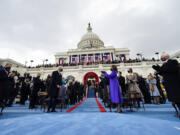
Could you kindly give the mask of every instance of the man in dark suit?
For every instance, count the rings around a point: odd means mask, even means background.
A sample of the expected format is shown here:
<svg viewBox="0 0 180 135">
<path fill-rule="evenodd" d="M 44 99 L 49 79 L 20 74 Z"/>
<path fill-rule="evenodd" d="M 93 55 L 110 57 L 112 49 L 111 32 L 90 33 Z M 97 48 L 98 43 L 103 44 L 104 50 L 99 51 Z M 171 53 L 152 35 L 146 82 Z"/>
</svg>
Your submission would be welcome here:
<svg viewBox="0 0 180 135">
<path fill-rule="evenodd" d="M 56 101 L 58 94 L 60 87 L 61 89 L 62 83 L 62 77 L 61 73 L 63 70 L 63 69 L 60 65 L 57 70 L 58 71 L 54 71 L 52 74 L 52 75 L 49 88 L 48 90 L 48 94 L 50 98 L 50 100 L 48 108 L 48 112 L 50 112 L 51 107 L 52 108 L 51 112 L 56 112 L 55 108 L 56 106 Z"/>
<path fill-rule="evenodd" d="M 39 73 L 38 73 L 36 78 L 33 79 L 33 87 L 31 92 L 30 101 L 29 109 L 31 109 L 35 108 L 36 103 L 37 105 L 38 93 L 42 87 L 42 81 L 40 79 L 41 74 Z"/>
<path fill-rule="evenodd" d="M 168 59 L 170 58 L 168 54 L 163 54 L 161 57 L 162 60 L 165 61 L 163 65 L 161 66 L 157 65 L 153 65 L 153 69 L 155 69 L 158 73 L 159 74 L 163 76 L 165 88 L 167 93 L 168 100 L 172 102 L 174 104 L 172 104 L 175 109 L 175 105 L 177 105 L 180 111 L 180 73 L 179 75 L 180 70 L 179 65 L 177 60 Z M 177 109 L 176 111 L 177 115 L 178 115 Z"/>
<path fill-rule="evenodd" d="M 21 92 L 20 104 L 25 105 L 25 101 L 27 100 L 28 93 L 27 95 L 27 85 L 25 81 L 25 78 L 22 78 L 21 81 L 21 85 L 20 94 Z"/>
<path fill-rule="evenodd" d="M 1 106 L 0 114 L 1 114 L 3 110 L 6 105 L 8 99 L 9 91 L 9 79 L 8 75 L 10 71 L 11 67 L 11 66 L 10 64 L 6 64 L 5 67 L 4 67 L 0 65 L 0 108 Z"/>
<path fill-rule="evenodd" d="M 118 80 L 120 87 L 121 87 L 123 96 L 126 94 L 126 88 L 125 81 L 125 77 L 122 76 L 122 72 L 119 71 L 118 74 Z"/>
<path fill-rule="evenodd" d="M 70 95 L 69 99 L 70 97 L 70 104 L 73 105 L 76 103 L 77 97 L 77 87 L 78 87 L 76 82 L 75 79 L 76 78 L 73 78 L 71 83 L 69 85 Z"/>
</svg>

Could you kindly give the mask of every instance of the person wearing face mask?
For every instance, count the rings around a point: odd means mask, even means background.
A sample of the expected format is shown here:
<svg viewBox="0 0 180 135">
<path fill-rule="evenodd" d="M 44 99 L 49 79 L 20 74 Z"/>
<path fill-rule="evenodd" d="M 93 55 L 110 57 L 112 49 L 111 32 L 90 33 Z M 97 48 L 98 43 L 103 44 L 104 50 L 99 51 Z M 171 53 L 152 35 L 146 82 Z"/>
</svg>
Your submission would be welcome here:
<svg viewBox="0 0 180 135">
<path fill-rule="evenodd" d="M 170 59 L 170 56 L 168 55 L 169 54 L 163 53 L 161 57 L 161 60 L 164 61 L 163 65 L 161 66 L 157 65 L 153 65 L 152 68 L 157 71 L 157 73 L 163 77 L 164 83 L 165 88 L 167 93 L 167 97 L 170 102 L 172 102 L 172 106 L 175 108 L 176 112 L 176 116 L 180 117 L 180 69 L 178 61 L 173 59 Z M 177 106 L 179 110 L 179 113 L 176 107 Z"/>
<path fill-rule="evenodd" d="M 136 103 L 137 103 L 138 106 L 136 107 L 140 108 L 140 101 L 143 97 L 143 95 L 137 83 L 138 79 L 137 81 L 137 75 L 134 73 L 133 72 L 132 68 L 129 68 L 128 71 L 128 76 L 127 74 L 126 79 L 128 87 L 128 91 L 129 97 L 131 101 L 131 104 Z"/>
<path fill-rule="evenodd" d="M 37 77 L 36 76 L 33 80 L 33 85 L 31 93 L 30 100 L 29 109 L 31 109 L 35 108 L 35 106 L 37 102 L 38 97 L 38 93 L 40 90 L 42 86 L 42 82 L 40 78 L 41 74 L 39 73 L 38 72 Z"/>
<path fill-rule="evenodd" d="M 60 65 L 57 69 L 57 71 L 53 71 L 49 87 L 48 91 L 48 95 L 50 99 L 48 107 L 48 111 L 47 111 L 49 114 L 50 110 L 51 109 L 52 109 L 51 112 L 56 112 L 55 108 L 56 106 L 56 101 L 58 94 L 60 88 L 61 90 L 62 82 L 62 76 L 61 71 L 62 73 L 63 69 Z"/>
<path fill-rule="evenodd" d="M 104 71 L 102 71 L 102 72 L 107 79 L 109 79 L 110 83 L 110 90 L 111 102 L 116 104 L 118 105 L 117 112 L 117 113 L 121 113 L 122 112 L 121 108 L 121 104 L 123 104 L 123 99 L 120 86 L 119 87 L 119 83 L 117 77 L 117 71 L 118 73 L 117 68 L 115 65 L 112 65 L 111 70 L 112 71 L 111 74 L 108 74 Z"/>
<path fill-rule="evenodd" d="M 147 82 L 149 85 L 150 93 L 153 100 L 153 104 L 154 103 L 159 105 L 160 103 L 160 95 L 159 91 L 157 87 L 157 81 L 153 75 L 151 73 L 148 77 Z"/>
</svg>

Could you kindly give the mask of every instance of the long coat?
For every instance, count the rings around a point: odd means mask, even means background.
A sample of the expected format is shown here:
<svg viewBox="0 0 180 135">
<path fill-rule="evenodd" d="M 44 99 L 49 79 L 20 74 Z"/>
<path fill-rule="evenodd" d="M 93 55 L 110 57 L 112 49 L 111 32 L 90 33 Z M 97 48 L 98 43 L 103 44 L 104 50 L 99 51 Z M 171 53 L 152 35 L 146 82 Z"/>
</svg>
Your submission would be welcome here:
<svg viewBox="0 0 180 135">
<path fill-rule="evenodd" d="M 38 93 L 42 87 L 42 82 L 39 77 L 37 77 L 33 79 L 33 83 L 32 92 L 31 94 L 33 95 Z"/>
<path fill-rule="evenodd" d="M 125 77 L 121 76 L 119 76 L 118 79 L 119 85 L 120 85 L 122 90 L 122 94 L 125 95 L 126 93 L 126 88 L 125 81 Z"/>
<path fill-rule="evenodd" d="M 180 73 L 179 65 L 177 60 L 170 60 L 172 59 L 169 60 L 160 67 L 161 66 L 153 66 L 153 67 L 159 74 L 163 76 L 164 84 L 167 94 L 168 100 L 172 102 L 180 103 L 180 76 L 179 71 Z"/>
<path fill-rule="evenodd" d="M 104 74 L 106 78 L 108 78 L 110 81 L 110 87 L 111 101 L 113 103 L 121 103 L 122 104 L 123 103 L 123 99 L 122 96 L 121 91 L 117 77 L 117 72 L 116 71 L 112 71 L 110 75 L 105 72 Z"/>
<path fill-rule="evenodd" d="M 149 84 L 147 83 L 145 78 L 139 76 L 138 79 L 138 84 L 141 91 L 144 97 L 145 103 L 151 103 L 151 98 L 149 88 Z"/>
<path fill-rule="evenodd" d="M 110 98 L 110 91 L 108 94 L 109 84 L 109 79 L 105 77 L 101 77 L 100 86 L 101 92 L 101 96 L 104 102 L 108 102 L 108 101 Z"/>
<path fill-rule="evenodd" d="M 151 84 L 152 85 L 154 89 L 153 88 L 153 92 L 150 88 L 150 92 L 151 96 L 160 96 L 160 94 L 156 84 L 157 84 L 157 83 L 156 79 L 151 80 L 153 81 L 148 80 L 147 83 L 149 84 L 149 88 Z"/>
<path fill-rule="evenodd" d="M 52 79 L 51 77 L 50 85 L 48 91 L 48 95 L 53 98 L 56 98 L 58 96 L 59 88 L 57 88 L 57 84 L 58 85 L 62 86 L 62 77 L 61 73 L 57 72 L 59 71 L 54 71 L 52 74 Z"/>
<path fill-rule="evenodd" d="M 1 101 L 5 99 L 7 100 L 9 93 L 9 88 L 8 90 L 9 85 L 8 87 L 9 84 L 8 75 L 5 70 L 1 65 L 0 67 L 0 101 Z"/>
<path fill-rule="evenodd" d="M 128 87 L 128 91 L 130 95 L 130 98 L 143 98 L 143 95 L 137 83 L 137 75 L 135 74 L 130 74 L 126 76 Z"/>
</svg>

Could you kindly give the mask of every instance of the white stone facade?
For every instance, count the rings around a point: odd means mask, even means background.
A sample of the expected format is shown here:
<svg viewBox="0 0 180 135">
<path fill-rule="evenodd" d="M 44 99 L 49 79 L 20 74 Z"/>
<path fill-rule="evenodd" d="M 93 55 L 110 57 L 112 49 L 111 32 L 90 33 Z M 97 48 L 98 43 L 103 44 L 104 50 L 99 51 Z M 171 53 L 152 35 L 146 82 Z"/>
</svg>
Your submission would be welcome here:
<svg viewBox="0 0 180 135">
<path fill-rule="evenodd" d="M 173 59 L 177 59 L 180 64 L 180 51 L 177 52 L 170 57 Z"/>
<path fill-rule="evenodd" d="M 63 70 L 63 77 L 67 78 L 69 76 L 74 76 L 78 81 L 83 82 L 84 75 L 89 72 L 93 72 L 100 76 L 101 72 L 102 71 L 106 71 L 110 73 L 110 68 L 112 64 L 99 64 L 97 65 L 86 65 L 72 66 L 64 67 Z M 144 76 L 142 77 L 147 77 L 149 73 L 154 73 L 154 70 L 152 69 L 152 65 L 157 64 L 161 65 L 163 63 L 159 61 L 160 62 L 145 62 L 131 63 L 127 63 L 113 64 L 117 66 L 119 71 L 121 71 L 124 76 L 127 74 L 127 70 L 130 68 L 132 68 L 134 72 L 139 73 L 137 74 Z M 41 73 L 41 76 L 44 80 L 47 76 L 47 75 L 52 73 L 52 71 L 56 70 L 56 67 L 51 67 L 53 68 L 33 68 L 27 69 L 27 72 L 31 74 L 32 76 L 36 76 L 37 73 Z"/>
<path fill-rule="evenodd" d="M 11 71 L 18 71 L 22 76 L 27 70 L 24 65 L 14 60 L 8 58 L 6 59 L 0 59 L 0 65 L 6 66 L 5 65 L 6 63 L 11 64 L 12 68 L 11 66 Z"/>
<path fill-rule="evenodd" d="M 63 59 L 63 62 L 66 63 L 72 63 L 73 61 L 73 56 L 77 57 L 78 61 L 78 62 L 82 62 L 82 57 L 87 56 L 87 57 L 91 55 L 92 56 L 95 58 L 98 55 L 101 60 L 103 60 L 104 56 L 109 55 L 111 61 L 120 59 L 120 56 L 124 56 L 127 61 L 129 58 L 129 54 L 130 50 L 127 48 L 115 48 L 112 46 L 104 46 L 104 42 L 99 38 L 97 34 L 93 33 L 90 24 L 89 24 L 87 29 L 87 33 L 84 35 L 82 37 L 80 41 L 77 45 L 77 49 L 70 49 L 66 52 L 57 52 L 55 55 L 55 62 L 58 63 L 59 63 L 59 61 Z M 97 59 L 93 60 L 96 61 L 96 60 Z"/>
</svg>

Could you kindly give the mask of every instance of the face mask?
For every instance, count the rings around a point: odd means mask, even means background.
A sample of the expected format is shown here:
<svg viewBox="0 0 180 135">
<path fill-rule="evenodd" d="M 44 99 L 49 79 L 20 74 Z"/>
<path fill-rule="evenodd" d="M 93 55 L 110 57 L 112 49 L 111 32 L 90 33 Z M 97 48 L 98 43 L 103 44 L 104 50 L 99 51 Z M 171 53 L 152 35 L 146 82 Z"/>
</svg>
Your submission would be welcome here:
<svg viewBox="0 0 180 135">
<path fill-rule="evenodd" d="M 5 67 L 6 71 L 9 72 L 10 72 L 11 67 L 10 69 L 10 67 Z"/>
<path fill-rule="evenodd" d="M 166 61 L 166 59 L 165 58 L 161 58 L 161 61 Z"/>
</svg>

